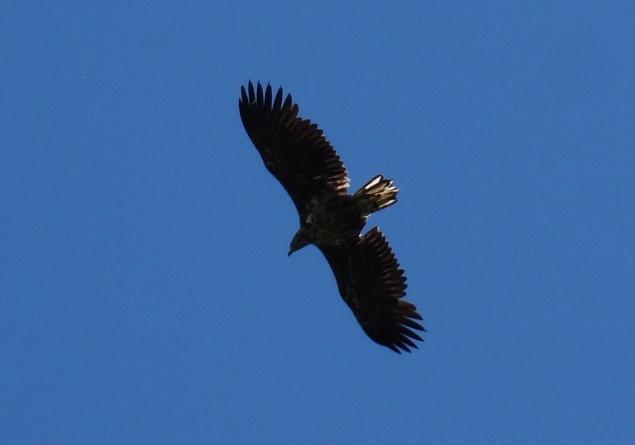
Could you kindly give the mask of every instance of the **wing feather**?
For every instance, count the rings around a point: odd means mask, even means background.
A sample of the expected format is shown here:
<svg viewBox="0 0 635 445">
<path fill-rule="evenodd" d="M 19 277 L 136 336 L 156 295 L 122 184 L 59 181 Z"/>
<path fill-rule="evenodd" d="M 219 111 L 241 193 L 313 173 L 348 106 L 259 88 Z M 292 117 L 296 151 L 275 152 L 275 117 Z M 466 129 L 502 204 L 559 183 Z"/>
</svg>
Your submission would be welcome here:
<svg viewBox="0 0 635 445">
<path fill-rule="evenodd" d="M 364 331 L 372 340 L 397 352 L 405 351 L 410 352 L 411 348 L 418 348 L 413 340 L 422 341 L 422 337 L 414 331 L 425 331 L 424 327 L 413 320 L 422 320 L 415 305 L 402 299 L 406 294 L 406 278 L 393 252 L 383 234 L 375 227 L 362 237 L 356 246 L 349 248 L 320 247 L 334 273 L 341 296 L 350 308 Z"/>
<path fill-rule="evenodd" d="M 246 87 L 241 87 L 239 105 L 240 115 L 246 131 L 259 152 L 267 168 L 279 181 L 287 191 L 301 215 L 307 203 L 313 196 L 327 192 L 338 194 L 346 194 L 349 186 L 348 174 L 341 160 L 318 126 L 309 120 L 298 117 L 299 107 L 293 101 L 292 97 L 289 93 L 283 103 L 283 91 L 280 87 L 273 98 L 271 85 L 263 88 L 259 81 L 255 88 L 250 81 Z"/>
</svg>

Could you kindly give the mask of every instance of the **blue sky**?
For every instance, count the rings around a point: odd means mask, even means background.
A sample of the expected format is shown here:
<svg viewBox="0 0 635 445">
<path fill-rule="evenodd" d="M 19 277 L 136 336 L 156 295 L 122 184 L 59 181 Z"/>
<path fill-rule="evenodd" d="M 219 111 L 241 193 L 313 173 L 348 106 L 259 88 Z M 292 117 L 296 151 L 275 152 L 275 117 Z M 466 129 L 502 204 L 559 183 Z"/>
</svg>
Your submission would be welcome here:
<svg viewBox="0 0 635 445">
<path fill-rule="evenodd" d="M 7 444 L 399 443 L 628 444 L 635 438 L 635 301 L 635 153 L 635 9 L 631 2 L 315 2 L 74 2 L 9 1 L 0 5 L 0 353 L 0 441 Z M 419 306 L 429 331 L 419 351 L 399 356 L 367 339 L 337 293 L 334 278 L 318 249 L 308 248 L 287 259 L 288 244 L 298 224 L 291 200 L 265 168 L 242 128 L 237 109 L 239 87 L 249 79 L 267 81 L 293 93 L 303 116 L 318 122 L 344 160 L 356 189 L 377 172 L 394 179 L 401 189 L 399 204 L 371 218 L 386 234 L 409 278 L 409 299 Z"/>
</svg>

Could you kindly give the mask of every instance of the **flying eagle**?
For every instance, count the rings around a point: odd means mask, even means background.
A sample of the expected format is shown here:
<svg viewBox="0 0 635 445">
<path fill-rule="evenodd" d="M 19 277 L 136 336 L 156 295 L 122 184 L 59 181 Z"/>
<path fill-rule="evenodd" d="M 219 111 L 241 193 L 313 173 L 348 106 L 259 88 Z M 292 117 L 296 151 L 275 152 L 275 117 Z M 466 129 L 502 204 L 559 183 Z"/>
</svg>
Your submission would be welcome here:
<svg viewBox="0 0 635 445">
<path fill-rule="evenodd" d="M 283 89 L 279 88 L 274 98 L 270 84 L 263 88 L 259 81 L 256 88 L 249 82 L 247 88 L 242 87 L 239 102 L 240 115 L 246 131 L 262 158 L 266 167 L 278 180 L 289 194 L 299 212 L 300 228 L 291 241 L 289 255 L 309 244 L 317 246 L 325 256 L 335 276 L 340 294 L 351 310 L 364 331 L 372 340 L 399 353 L 417 347 L 414 341 L 423 339 L 414 331 L 426 331 L 416 320 L 422 320 L 414 305 L 404 300 L 406 286 L 406 278 L 384 236 L 376 226 L 365 234 L 361 233 L 370 214 L 396 203 L 398 190 L 393 181 L 377 175 L 352 195 L 348 191 L 350 180 L 341 160 L 316 124 L 298 116 L 299 108 L 289 93 L 283 101 Z"/>
</svg>

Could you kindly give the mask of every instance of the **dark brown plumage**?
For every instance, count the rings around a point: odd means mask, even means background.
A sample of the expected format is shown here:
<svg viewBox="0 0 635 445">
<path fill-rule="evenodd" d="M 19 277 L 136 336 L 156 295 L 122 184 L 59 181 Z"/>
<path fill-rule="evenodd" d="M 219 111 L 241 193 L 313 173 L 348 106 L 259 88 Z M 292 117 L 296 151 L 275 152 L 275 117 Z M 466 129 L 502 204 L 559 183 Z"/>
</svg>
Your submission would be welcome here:
<svg viewBox="0 0 635 445">
<path fill-rule="evenodd" d="M 289 254 L 309 244 L 314 244 L 321 250 L 333 270 L 341 296 L 350 308 L 363 329 L 372 340 L 397 352 L 418 348 L 414 340 L 423 340 L 416 332 L 426 330 L 414 320 L 422 320 L 413 304 L 405 301 L 406 279 L 387 241 L 376 226 L 362 236 L 361 232 L 370 214 L 394 204 L 398 191 L 392 181 L 378 175 L 353 194 L 348 194 L 349 178 L 341 160 L 316 124 L 298 117 L 299 108 L 288 94 L 283 102 L 283 90 L 279 88 L 274 98 L 270 85 L 263 89 L 259 82 L 255 88 L 250 81 L 247 88 L 242 87 L 239 102 L 240 115 L 246 131 L 263 159 L 265 165 L 288 192 L 298 211 L 301 226 L 292 241 Z"/>
</svg>

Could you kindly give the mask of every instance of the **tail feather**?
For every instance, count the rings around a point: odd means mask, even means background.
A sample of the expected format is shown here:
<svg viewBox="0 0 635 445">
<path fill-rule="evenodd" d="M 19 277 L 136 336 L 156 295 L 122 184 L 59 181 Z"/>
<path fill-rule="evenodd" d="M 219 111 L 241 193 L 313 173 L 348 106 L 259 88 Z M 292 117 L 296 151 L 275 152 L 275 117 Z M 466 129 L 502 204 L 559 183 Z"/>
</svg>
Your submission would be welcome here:
<svg viewBox="0 0 635 445">
<path fill-rule="evenodd" d="M 400 190 L 394 185 L 393 181 L 385 178 L 381 175 L 377 175 L 357 191 L 354 195 L 357 201 L 360 210 L 364 216 L 368 216 L 372 213 L 385 208 L 393 204 L 397 201 L 397 194 Z"/>
</svg>

